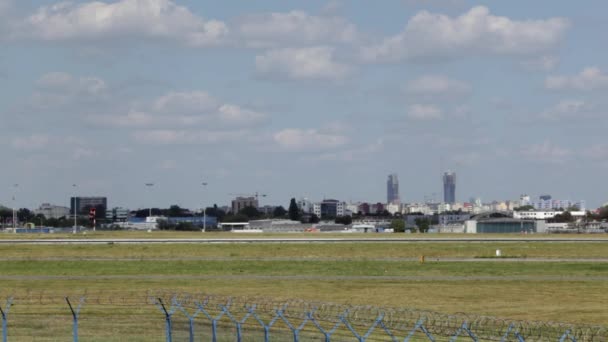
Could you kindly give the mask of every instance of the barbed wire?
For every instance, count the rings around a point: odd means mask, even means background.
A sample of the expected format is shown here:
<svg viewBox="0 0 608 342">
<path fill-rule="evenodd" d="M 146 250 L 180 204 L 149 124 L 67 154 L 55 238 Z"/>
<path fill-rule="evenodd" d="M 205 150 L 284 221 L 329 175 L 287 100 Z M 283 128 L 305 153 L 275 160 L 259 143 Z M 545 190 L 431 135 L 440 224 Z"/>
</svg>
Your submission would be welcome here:
<svg viewBox="0 0 608 342">
<path fill-rule="evenodd" d="M 0 292 L 0 298 L 11 298 L 14 304 L 22 306 L 54 306 L 65 311 L 65 298 L 84 299 L 85 307 L 108 308 L 125 307 L 131 309 L 126 315 L 158 316 L 158 311 L 151 310 L 149 306 L 156 305 L 159 301 L 176 308 L 182 308 L 181 314 L 194 314 L 202 310 L 214 317 L 226 312 L 238 319 L 254 313 L 261 319 L 269 322 L 280 318 L 296 324 L 311 320 L 330 327 L 341 323 L 345 328 L 347 324 L 356 330 L 365 331 L 374 324 L 381 323 L 383 328 L 398 333 L 410 332 L 420 321 L 429 333 L 436 336 L 451 336 L 466 324 L 467 328 L 482 340 L 494 341 L 510 334 L 518 334 L 528 341 L 559 340 L 566 332 L 577 341 L 608 341 L 608 327 L 604 326 L 535 321 L 512 320 L 464 313 L 449 314 L 417 309 L 353 305 L 292 299 L 278 300 L 273 298 L 254 296 L 226 296 L 201 293 L 177 292 L 169 290 L 156 290 L 124 292 L 117 292 L 100 290 L 96 291 L 85 290 L 63 293 L 41 290 L 26 290 L 13 294 Z M 119 316 L 121 311 L 113 310 L 110 314 L 97 311 L 93 313 L 98 316 Z"/>
</svg>

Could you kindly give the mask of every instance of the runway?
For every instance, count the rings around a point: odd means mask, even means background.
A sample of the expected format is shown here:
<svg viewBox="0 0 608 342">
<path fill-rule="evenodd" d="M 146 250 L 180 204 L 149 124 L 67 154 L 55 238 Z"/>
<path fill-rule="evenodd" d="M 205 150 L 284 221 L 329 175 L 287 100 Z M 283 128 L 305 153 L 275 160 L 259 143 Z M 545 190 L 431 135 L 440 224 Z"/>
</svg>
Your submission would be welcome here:
<svg viewBox="0 0 608 342">
<path fill-rule="evenodd" d="M 470 238 L 216 238 L 172 238 L 158 239 L 154 238 L 144 239 L 94 239 L 96 238 L 87 239 L 0 239 L 0 245 L 28 245 L 45 244 L 49 245 L 58 244 L 237 244 L 260 243 L 300 243 L 304 244 L 309 243 L 458 243 L 494 243 L 498 242 L 505 243 L 511 242 L 516 243 L 524 242 L 529 243 L 534 242 L 549 243 L 553 242 L 566 243 L 608 243 L 608 237 L 604 238 L 532 238 L 528 237 L 524 238 L 476 238 L 472 237 Z"/>
</svg>

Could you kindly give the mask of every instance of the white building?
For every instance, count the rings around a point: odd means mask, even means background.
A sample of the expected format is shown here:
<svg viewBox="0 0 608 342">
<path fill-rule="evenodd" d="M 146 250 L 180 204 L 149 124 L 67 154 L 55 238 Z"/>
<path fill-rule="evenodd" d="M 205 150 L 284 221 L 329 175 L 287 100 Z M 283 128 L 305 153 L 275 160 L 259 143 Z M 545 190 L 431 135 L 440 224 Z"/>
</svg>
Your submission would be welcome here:
<svg viewBox="0 0 608 342">
<path fill-rule="evenodd" d="M 396 203 L 390 203 L 386 206 L 386 210 L 392 215 L 394 215 L 401 212 L 401 205 Z"/>
<path fill-rule="evenodd" d="M 312 201 L 311 201 L 306 198 L 301 198 L 297 201 L 297 205 L 299 209 L 302 213 L 309 214 L 314 212 L 313 204 Z"/>
<path fill-rule="evenodd" d="M 313 210 L 313 214 L 320 218 L 321 216 L 321 203 L 314 203 L 312 206 Z"/>
<path fill-rule="evenodd" d="M 564 213 L 562 211 L 515 211 L 512 216 L 516 219 L 542 220 L 550 219 L 555 217 L 556 215 Z M 574 217 L 582 218 L 586 215 L 586 211 L 573 211 L 569 213 Z"/>
<path fill-rule="evenodd" d="M 52 205 L 48 203 L 42 203 L 38 209 L 34 210 L 34 214 L 39 215 L 39 214 L 43 215 L 47 219 L 58 219 L 64 217 L 68 217 L 71 215 L 70 208 L 61 206 Z"/>
</svg>

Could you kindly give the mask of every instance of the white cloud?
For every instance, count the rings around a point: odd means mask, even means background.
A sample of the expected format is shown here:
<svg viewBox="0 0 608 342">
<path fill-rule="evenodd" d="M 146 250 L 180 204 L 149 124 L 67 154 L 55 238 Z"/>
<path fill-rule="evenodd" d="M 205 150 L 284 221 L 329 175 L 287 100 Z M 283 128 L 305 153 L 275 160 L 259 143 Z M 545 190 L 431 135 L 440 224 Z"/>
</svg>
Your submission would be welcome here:
<svg viewBox="0 0 608 342">
<path fill-rule="evenodd" d="M 436 106 L 432 105 L 415 104 L 408 107 L 407 115 L 409 119 L 422 121 L 427 120 L 437 120 L 442 118 L 443 114 L 442 110 Z"/>
<path fill-rule="evenodd" d="M 34 134 L 29 136 L 23 137 L 18 137 L 13 139 L 11 143 L 12 147 L 19 150 L 36 150 L 43 149 L 49 145 L 51 139 L 48 135 L 42 134 Z"/>
<path fill-rule="evenodd" d="M 141 108 L 131 108 L 125 115 L 92 115 L 87 118 L 89 122 L 97 125 L 121 127 L 151 127 L 155 126 L 170 127 L 180 127 L 198 125 L 205 125 L 209 127 L 239 127 L 250 126 L 261 122 L 268 118 L 266 114 L 243 108 L 237 105 L 226 103 L 222 103 L 204 91 L 192 91 L 190 92 L 170 92 L 161 96 L 154 100 L 148 105 L 144 104 Z"/>
<path fill-rule="evenodd" d="M 314 16 L 302 11 L 296 10 L 284 13 L 279 12 L 249 15 L 242 18 L 235 24 L 238 33 L 247 45 L 254 47 L 271 47 L 310 44 L 319 44 L 334 43 L 349 44 L 357 41 L 359 33 L 354 25 L 343 18 L 332 16 Z"/>
<path fill-rule="evenodd" d="M 236 105 L 224 104 L 219 109 L 218 117 L 221 122 L 225 124 L 238 125 L 248 125 L 257 123 L 265 119 L 266 115 L 262 113 L 257 112 L 250 110 L 244 109 Z"/>
<path fill-rule="evenodd" d="M 76 93 L 94 95 L 98 95 L 107 90 L 106 83 L 101 79 L 94 77 L 75 77 L 70 74 L 62 72 L 52 72 L 44 75 L 36 81 L 36 85 L 41 89 L 57 92 L 70 93 Z"/>
<path fill-rule="evenodd" d="M 144 144 L 169 145 L 190 145 L 188 144 L 204 145 L 224 143 L 233 142 L 242 140 L 249 133 L 242 131 L 210 131 L 198 130 L 196 131 L 190 130 L 157 129 L 159 130 L 147 130 L 137 131 L 132 134 L 133 138 L 138 142 Z"/>
<path fill-rule="evenodd" d="M 85 104 L 97 103 L 108 98 L 108 87 L 104 80 L 94 77 L 75 76 L 71 74 L 63 72 L 51 72 L 42 76 L 35 82 L 36 90 L 32 95 L 29 103 L 36 107 L 46 109 L 57 107 L 68 106 L 78 104 Z M 88 110 L 94 107 L 86 108 Z"/>
<path fill-rule="evenodd" d="M 471 88 L 467 83 L 457 80 L 450 79 L 444 76 L 436 75 L 427 75 L 408 82 L 405 90 L 409 95 L 433 98 L 442 98 L 463 96 L 470 92 Z"/>
<path fill-rule="evenodd" d="M 570 158 L 573 153 L 570 149 L 557 146 L 550 142 L 546 141 L 545 142 L 537 144 L 526 146 L 521 149 L 521 154 L 529 160 L 533 161 L 549 163 L 564 163 Z"/>
<path fill-rule="evenodd" d="M 343 135 L 328 133 L 313 129 L 306 130 L 298 129 L 285 129 L 274 134 L 274 141 L 282 148 L 290 150 L 312 150 L 337 148 L 343 146 L 349 142 L 349 138 Z"/>
<path fill-rule="evenodd" d="M 409 20 L 404 31 L 394 36 L 386 38 L 379 44 L 365 47 L 362 52 L 363 59 L 368 62 L 393 62 L 405 59 L 427 58 L 448 58 L 465 55 L 478 54 L 519 55 L 534 54 L 546 51 L 556 46 L 565 31 L 569 26 L 568 20 L 561 18 L 552 18 L 544 20 L 532 20 L 518 21 L 505 17 L 491 15 L 487 7 L 478 6 L 459 16 L 454 18 L 444 15 L 421 11 Z"/>
<path fill-rule="evenodd" d="M 330 161 L 335 162 L 359 162 L 368 160 L 373 156 L 384 149 L 385 145 L 383 139 L 378 139 L 378 140 L 370 144 L 355 147 L 339 151 L 335 151 L 305 156 L 302 160 L 309 162 L 326 162 Z"/>
<path fill-rule="evenodd" d="M 158 112 L 169 113 L 178 113 L 182 114 L 206 112 L 214 110 L 218 107 L 218 101 L 206 92 L 202 91 L 191 91 L 189 92 L 170 92 L 161 96 L 154 101 L 153 109 Z"/>
<path fill-rule="evenodd" d="M 534 71 L 550 71 L 555 69 L 559 63 L 559 58 L 555 56 L 546 55 L 534 58 L 520 62 L 524 69 Z"/>
<path fill-rule="evenodd" d="M 553 120 L 572 119 L 582 119 L 587 118 L 594 115 L 594 107 L 590 104 L 584 101 L 580 100 L 562 100 L 551 108 L 541 113 L 541 117 L 545 119 Z"/>
<path fill-rule="evenodd" d="M 316 79 L 317 80 L 335 80 L 343 78 L 351 72 L 351 68 L 347 65 L 335 61 L 334 54 L 334 49 L 329 47 L 317 46 L 318 47 L 299 48 L 272 49 L 262 55 L 256 56 L 256 71 L 262 75 L 298 80 Z"/>
<path fill-rule="evenodd" d="M 116 2 L 108 3 L 99 1 L 82 3 L 61 2 L 54 5 L 41 7 L 32 15 L 27 18 L 20 31 L 15 35 L 48 41 L 85 41 L 128 38 L 143 39 L 161 39 L 176 40 L 194 46 L 203 46 L 216 44 L 222 41 L 228 33 L 228 29 L 225 23 L 215 20 L 205 20 L 194 14 L 188 8 L 178 5 L 170 0 L 121 0 Z"/>
<path fill-rule="evenodd" d="M 556 90 L 572 89 L 577 90 L 593 90 L 608 87 L 608 75 L 596 67 L 589 67 L 584 69 L 578 74 L 571 76 L 551 76 L 546 78 L 545 85 L 547 89 Z"/>
<path fill-rule="evenodd" d="M 599 144 L 593 145 L 583 151 L 583 155 L 588 158 L 597 161 L 605 162 L 608 158 L 608 144 L 604 143 L 603 144 Z"/>
</svg>

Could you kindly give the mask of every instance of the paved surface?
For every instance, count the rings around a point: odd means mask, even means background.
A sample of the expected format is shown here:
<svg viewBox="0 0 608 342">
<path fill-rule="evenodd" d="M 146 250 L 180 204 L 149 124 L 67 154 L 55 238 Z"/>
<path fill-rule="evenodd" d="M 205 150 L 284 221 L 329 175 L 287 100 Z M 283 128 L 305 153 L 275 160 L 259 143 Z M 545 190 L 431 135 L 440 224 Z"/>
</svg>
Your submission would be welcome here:
<svg viewBox="0 0 608 342">
<path fill-rule="evenodd" d="M 304 275 L 0 275 L 0 280 L 15 280 L 19 281 L 46 280 L 156 280 L 242 280 L 301 280 L 324 281 L 346 281 L 369 280 L 396 281 L 555 281 L 559 282 L 586 281 L 591 281 L 608 282 L 608 276 L 529 276 L 524 275 L 502 276 L 326 276 Z"/>
<path fill-rule="evenodd" d="M 513 238 L 509 237 L 501 238 L 392 238 L 346 238 L 246 238 L 214 239 L 208 238 L 192 239 L 194 238 L 184 239 L 175 238 L 167 239 L 59 239 L 0 239 L 0 245 L 11 244 L 227 244 L 250 243 L 375 243 L 379 242 L 386 243 L 453 243 L 457 242 L 470 243 L 518 242 L 536 242 L 585 243 L 608 243 L 608 237 L 604 238 L 549 238 L 545 237 L 535 238 Z"/>
<path fill-rule="evenodd" d="M 21 261 L 62 261 L 73 262 L 82 261 L 111 262 L 122 261 L 126 262 L 147 261 L 209 261 L 213 262 L 236 261 L 258 261 L 269 262 L 278 261 L 297 262 L 304 261 L 337 262 L 367 261 L 386 262 L 419 262 L 419 257 L 389 258 L 327 258 L 279 257 L 267 257 L 253 258 L 231 257 L 133 257 L 129 258 L 95 257 L 45 257 L 41 258 L 23 257 L 8 257 L 4 258 L 0 258 L 0 262 Z M 556 263 L 554 262 L 608 263 L 608 258 L 475 258 L 465 257 L 461 258 L 453 257 L 425 257 L 426 262 L 527 262 Z"/>
</svg>

